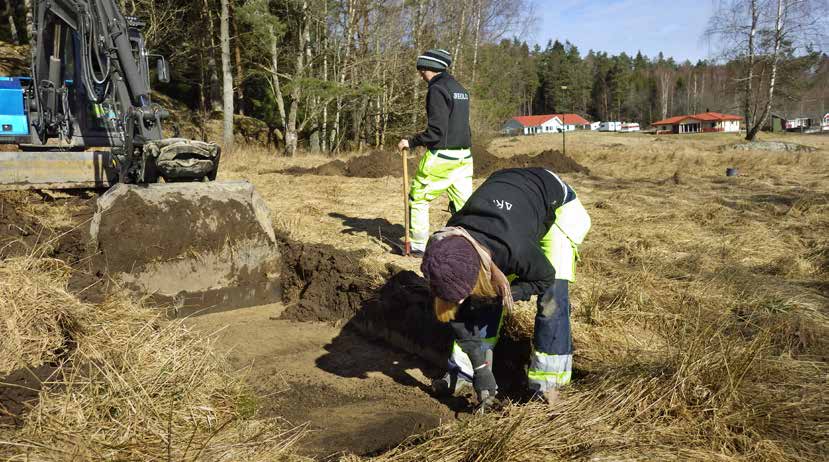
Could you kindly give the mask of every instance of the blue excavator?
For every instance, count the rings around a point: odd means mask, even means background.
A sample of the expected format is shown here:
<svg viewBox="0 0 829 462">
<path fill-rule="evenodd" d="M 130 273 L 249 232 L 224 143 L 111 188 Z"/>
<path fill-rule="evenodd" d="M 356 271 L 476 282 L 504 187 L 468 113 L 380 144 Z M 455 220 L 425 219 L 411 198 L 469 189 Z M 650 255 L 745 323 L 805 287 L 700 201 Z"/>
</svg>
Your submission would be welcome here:
<svg viewBox="0 0 829 462">
<path fill-rule="evenodd" d="M 0 77 L 0 189 L 106 188 L 117 183 L 140 184 L 155 183 L 162 179 L 166 182 L 210 181 L 216 178 L 220 157 L 220 147 L 213 143 L 163 136 L 162 125 L 170 113 L 152 101 L 150 63 L 155 62 L 157 81 L 169 83 L 170 73 L 166 59 L 148 52 L 142 33 L 143 23 L 136 18 L 123 16 L 115 0 L 34 0 L 30 75 L 21 77 Z"/>
<path fill-rule="evenodd" d="M 165 58 L 149 53 L 142 34 L 142 21 L 122 14 L 115 0 L 32 0 L 33 26 L 30 75 L 22 77 L 0 77 L 0 190 L 100 189 L 95 213 L 89 223 L 89 248 L 95 257 L 86 259 L 89 274 L 105 274 L 104 281 L 115 281 L 117 286 L 180 308 L 237 307 L 279 299 L 280 257 L 268 207 L 248 181 L 216 181 L 221 151 L 215 143 L 165 136 L 161 126 L 171 114 L 153 101 L 150 83 L 152 61 L 157 80 L 168 83 L 171 75 Z"/>
</svg>

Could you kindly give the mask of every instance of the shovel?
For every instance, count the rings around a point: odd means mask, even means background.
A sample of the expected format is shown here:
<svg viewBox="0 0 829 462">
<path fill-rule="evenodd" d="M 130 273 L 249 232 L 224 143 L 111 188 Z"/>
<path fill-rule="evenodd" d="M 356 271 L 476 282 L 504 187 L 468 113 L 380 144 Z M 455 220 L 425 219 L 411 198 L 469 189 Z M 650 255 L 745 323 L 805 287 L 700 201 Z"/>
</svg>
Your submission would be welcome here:
<svg viewBox="0 0 829 462">
<path fill-rule="evenodd" d="M 409 195 L 408 189 L 409 185 L 408 174 L 408 164 L 407 160 L 409 148 L 404 148 L 400 150 L 403 163 L 403 188 L 404 210 L 404 239 L 403 256 L 409 256 L 411 252 L 411 244 L 409 236 L 410 221 L 408 194 Z"/>
</svg>

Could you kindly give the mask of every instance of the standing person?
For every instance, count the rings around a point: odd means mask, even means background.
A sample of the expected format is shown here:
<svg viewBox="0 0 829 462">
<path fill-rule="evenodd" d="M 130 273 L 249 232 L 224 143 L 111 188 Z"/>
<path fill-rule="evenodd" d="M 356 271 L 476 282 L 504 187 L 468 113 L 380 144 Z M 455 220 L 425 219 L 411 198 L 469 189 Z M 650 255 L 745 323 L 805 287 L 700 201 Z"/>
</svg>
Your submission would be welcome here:
<svg viewBox="0 0 829 462">
<path fill-rule="evenodd" d="M 450 208 L 453 213 L 461 209 L 472 192 L 473 161 L 471 151 L 471 130 L 469 124 L 469 93 L 447 71 L 452 62 L 450 53 L 441 49 L 430 49 L 417 58 L 416 67 L 422 79 L 429 83 L 426 98 L 427 126 L 426 130 L 408 139 L 402 139 L 398 145 L 398 149 L 426 146 L 427 150 L 411 183 L 409 198 L 411 230 L 410 236 L 412 255 L 422 257 L 429 235 L 429 204 L 446 190 L 450 200 Z"/>
<path fill-rule="evenodd" d="M 577 246 L 582 243 L 591 225 L 590 218 L 573 189 L 553 173 L 542 168 L 500 170 L 490 176 L 471 196 L 464 207 L 450 219 L 446 227 L 435 233 L 428 242 L 421 268 L 433 291 L 435 314 L 440 321 L 450 323 L 455 337 L 447 374 L 433 383 L 436 392 L 454 392 L 472 384 L 483 407 L 497 393 L 497 386 L 491 368 L 491 351 L 497 342 L 504 309 L 510 309 L 513 300 L 526 300 L 538 294 L 532 357 L 528 373 L 529 391 L 543 400 L 547 391 L 569 384 L 572 370 L 572 345 L 570 324 L 569 283 L 574 281 L 575 262 L 578 258 Z M 482 302 L 486 298 L 496 298 L 495 305 Z"/>
</svg>

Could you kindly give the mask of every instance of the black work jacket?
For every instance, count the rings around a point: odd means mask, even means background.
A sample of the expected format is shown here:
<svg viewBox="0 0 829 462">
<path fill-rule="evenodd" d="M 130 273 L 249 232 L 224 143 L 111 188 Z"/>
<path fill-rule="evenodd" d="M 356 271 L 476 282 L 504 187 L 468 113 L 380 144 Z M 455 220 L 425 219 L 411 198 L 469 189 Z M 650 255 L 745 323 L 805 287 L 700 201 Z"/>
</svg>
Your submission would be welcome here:
<svg viewBox="0 0 829 462">
<path fill-rule="evenodd" d="M 449 220 L 446 226 L 458 226 L 464 228 L 480 243 L 489 249 L 493 260 L 505 275 L 517 275 L 512 284 L 512 292 L 515 300 L 526 300 L 535 294 L 542 294 L 555 281 L 555 270 L 540 247 L 540 240 L 547 234 L 555 220 L 555 210 L 566 202 L 575 197 L 573 190 L 555 175 L 542 168 L 517 168 L 497 171 L 488 178 L 469 198 L 462 209 Z"/>
<path fill-rule="evenodd" d="M 458 149 L 471 147 L 471 131 L 469 123 L 469 93 L 450 74 L 443 72 L 430 79 L 426 98 L 427 126 L 425 131 L 416 135 L 409 139 L 409 147 L 425 146 L 431 150 L 444 149 Z"/>
</svg>

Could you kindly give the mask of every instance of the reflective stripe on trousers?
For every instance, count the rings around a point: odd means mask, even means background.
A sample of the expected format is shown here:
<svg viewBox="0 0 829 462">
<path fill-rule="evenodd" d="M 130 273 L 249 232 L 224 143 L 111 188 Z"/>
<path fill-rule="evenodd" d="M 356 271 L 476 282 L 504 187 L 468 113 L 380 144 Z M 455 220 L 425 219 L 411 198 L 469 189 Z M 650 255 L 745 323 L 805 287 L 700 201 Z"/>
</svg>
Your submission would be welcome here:
<svg viewBox="0 0 829 462">
<path fill-rule="evenodd" d="M 534 391 L 544 392 L 552 388 L 556 388 L 570 383 L 572 368 L 572 342 L 570 318 L 569 285 L 568 280 L 556 279 L 543 295 L 539 296 L 535 324 L 533 344 L 533 352 L 528 373 L 529 388 Z"/>
<path fill-rule="evenodd" d="M 572 371 L 572 354 L 558 355 L 549 355 L 538 351 L 534 351 L 531 359 L 531 363 L 528 373 L 529 385 L 531 390 L 539 391 L 543 392 L 553 388 L 557 388 L 569 384 L 571 379 Z"/>
<path fill-rule="evenodd" d="M 427 151 L 421 160 L 417 171 L 411 182 L 409 198 L 410 212 L 410 239 L 413 250 L 424 250 L 429 237 L 429 203 L 446 192 L 454 210 L 460 210 L 472 193 L 473 160 L 469 149 L 447 150 Z"/>
</svg>

